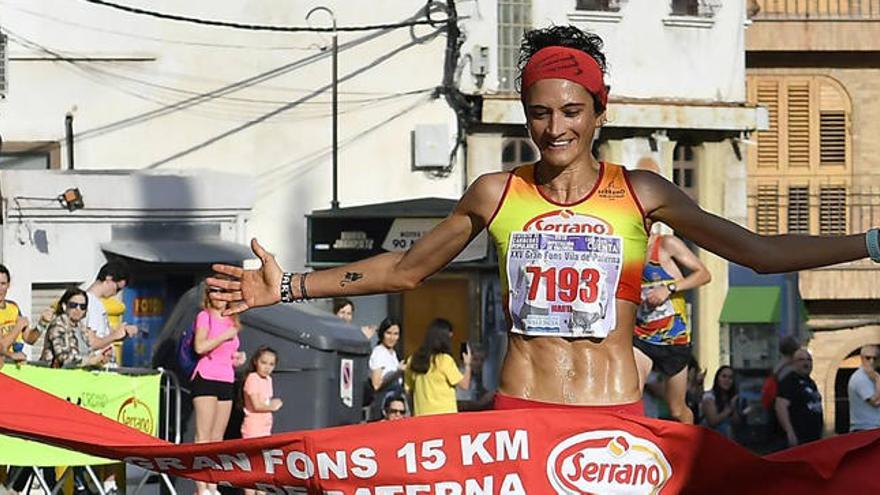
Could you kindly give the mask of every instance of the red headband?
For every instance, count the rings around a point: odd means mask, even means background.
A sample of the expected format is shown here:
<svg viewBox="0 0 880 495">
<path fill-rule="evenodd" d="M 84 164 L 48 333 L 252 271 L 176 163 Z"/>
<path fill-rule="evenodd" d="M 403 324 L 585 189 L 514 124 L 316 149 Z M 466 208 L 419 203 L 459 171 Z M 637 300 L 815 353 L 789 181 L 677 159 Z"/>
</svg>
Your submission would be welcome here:
<svg viewBox="0 0 880 495">
<path fill-rule="evenodd" d="M 604 109 L 607 105 L 607 89 L 604 82 L 602 70 L 596 60 L 588 54 L 580 50 L 561 46 L 550 46 L 541 49 L 531 56 L 524 69 L 521 79 L 521 93 L 524 98 L 529 87 L 539 80 L 544 79 L 565 79 L 577 83 L 586 89 L 593 97 L 598 99 Z"/>
</svg>

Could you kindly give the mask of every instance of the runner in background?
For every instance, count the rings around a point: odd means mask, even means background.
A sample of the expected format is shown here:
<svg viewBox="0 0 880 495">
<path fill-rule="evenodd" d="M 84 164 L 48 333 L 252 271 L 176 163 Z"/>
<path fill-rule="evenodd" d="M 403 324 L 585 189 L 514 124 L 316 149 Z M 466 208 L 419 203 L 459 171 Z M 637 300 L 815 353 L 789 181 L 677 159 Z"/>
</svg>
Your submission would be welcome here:
<svg viewBox="0 0 880 495">
<path fill-rule="evenodd" d="M 270 253 L 254 240 L 251 247 L 263 266 L 252 271 L 229 265 L 214 265 L 215 271 L 232 279 L 209 278 L 208 283 L 227 291 L 209 294 L 212 298 L 232 303 L 226 313 L 239 313 L 249 308 L 313 298 L 396 292 L 412 289 L 444 267 L 482 231 L 488 229 L 496 245 L 510 324 L 510 339 L 495 400 L 495 408 L 590 406 L 595 410 L 641 415 L 639 379 L 632 346 L 647 240 L 645 220 L 663 222 L 704 249 L 761 273 L 794 271 L 860 259 L 870 254 L 880 262 L 880 231 L 845 236 L 759 235 L 701 209 L 682 191 L 658 175 L 596 160 L 591 153 L 595 130 L 604 123 L 608 89 L 604 82 L 605 59 L 600 38 L 571 26 L 554 26 L 526 32 L 520 52 L 521 95 L 529 132 L 540 153 L 540 161 L 513 170 L 483 175 L 472 183 L 451 214 L 406 252 L 386 253 L 340 267 L 309 273 L 285 273 Z M 582 303 L 599 316 L 573 317 L 575 306 Z M 521 286 L 508 286 L 523 273 L 528 277 Z"/>
<path fill-rule="evenodd" d="M 642 274 L 642 302 L 637 311 L 635 333 L 633 343 L 640 384 L 644 384 L 646 378 L 652 367 L 667 377 L 664 381 L 664 395 L 672 418 L 682 423 L 693 424 L 693 415 L 685 400 L 687 389 L 687 366 L 692 356 L 691 329 L 684 292 L 707 284 L 711 279 L 708 269 L 690 249 L 679 239 L 671 235 L 653 234 L 648 241 L 648 259 Z M 691 272 L 684 276 L 679 266 L 683 266 Z"/>
</svg>

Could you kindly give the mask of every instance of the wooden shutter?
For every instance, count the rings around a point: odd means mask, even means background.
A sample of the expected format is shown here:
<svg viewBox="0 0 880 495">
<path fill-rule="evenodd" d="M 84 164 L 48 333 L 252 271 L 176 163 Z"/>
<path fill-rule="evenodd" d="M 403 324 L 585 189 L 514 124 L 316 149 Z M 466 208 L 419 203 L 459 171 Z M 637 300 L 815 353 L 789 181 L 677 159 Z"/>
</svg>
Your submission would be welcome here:
<svg viewBox="0 0 880 495">
<path fill-rule="evenodd" d="M 787 91 L 787 116 L 788 138 L 788 167 L 810 167 L 810 81 L 793 81 L 788 84 Z"/>
<path fill-rule="evenodd" d="M 779 234 L 779 206 L 778 187 L 774 184 L 760 184 L 758 187 L 756 213 L 756 229 L 757 233 L 767 235 Z"/>
<path fill-rule="evenodd" d="M 788 233 L 805 234 L 810 234 L 810 219 L 809 190 L 809 186 L 793 186 L 788 188 L 788 194 L 787 229 Z"/>
<path fill-rule="evenodd" d="M 769 116 L 769 129 L 765 131 L 759 131 L 757 134 L 757 167 L 770 167 L 774 168 L 778 167 L 779 161 L 779 83 L 775 80 L 763 80 L 759 79 L 757 86 L 757 103 L 767 107 Z"/>
<path fill-rule="evenodd" d="M 820 186 L 820 193 L 819 202 L 820 212 L 819 210 L 820 235 L 845 235 L 847 232 L 847 227 L 846 188 L 842 186 Z"/>
<path fill-rule="evenodd" d="M 840 89 L 823 81 L 820 85 L 819 112 L 820 159 L 819 164 L 823 166 L 842 166 L 846 165 L 847 139 L 847 107 L 846 100 Z"/>
</svg>

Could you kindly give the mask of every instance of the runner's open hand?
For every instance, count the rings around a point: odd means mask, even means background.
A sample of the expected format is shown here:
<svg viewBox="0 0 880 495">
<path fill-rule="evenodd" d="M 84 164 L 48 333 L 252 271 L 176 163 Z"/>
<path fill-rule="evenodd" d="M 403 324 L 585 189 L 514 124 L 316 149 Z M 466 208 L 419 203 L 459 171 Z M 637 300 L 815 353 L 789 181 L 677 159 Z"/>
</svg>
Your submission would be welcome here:
<svg viewBox="0 0 880 495">
<path fill-rule="evenodd" d="M 221 300 L 229 303 L 222 313 L 225 316 L 240 313 L 248 309 L 253 308 L 272 305 L 280 301 L 280 285 L 283 272 L 272 254 L 269 253 L 253 238 L 251 244 L 252 251 L 261 261 L 261 268 L 253 270 L 246 270 L 237 266 L 218 264 L 211 266 L 216 273 L 206 281 L 209 286 L 223 288 L 225 292 L 210 292 L 209 297 L 214 300 Z"/>
</svg>

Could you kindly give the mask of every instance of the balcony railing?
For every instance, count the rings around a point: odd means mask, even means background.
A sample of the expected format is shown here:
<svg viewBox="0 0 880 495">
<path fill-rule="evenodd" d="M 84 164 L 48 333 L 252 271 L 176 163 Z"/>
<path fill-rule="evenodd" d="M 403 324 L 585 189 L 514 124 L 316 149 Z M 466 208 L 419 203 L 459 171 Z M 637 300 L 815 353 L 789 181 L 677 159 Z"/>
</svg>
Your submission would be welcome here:
<svg viewBox="0 0 880 495">
<path fill-rule="evenodd" d="M 761 191 L 747 196 L 747 204 L 749 208 L 750 226 L 757 231 L 767 234 L 788 233 L 831 235 L 841 235 L 859 233 L 880 225 L 880 186 L 865 185 L 860 187 L 826 186 L 819 190 L 808 191 L 806 187 L 794 187 L 789 189 L 787 194 L 780 194 L 776 192 Z"/>
<path fill-rule="evenodd" d="M 880 0 L 756 0 L 761 10 L 752 18 L 756 20 L 876 20 L 880 20 Z"/>
</svg>

